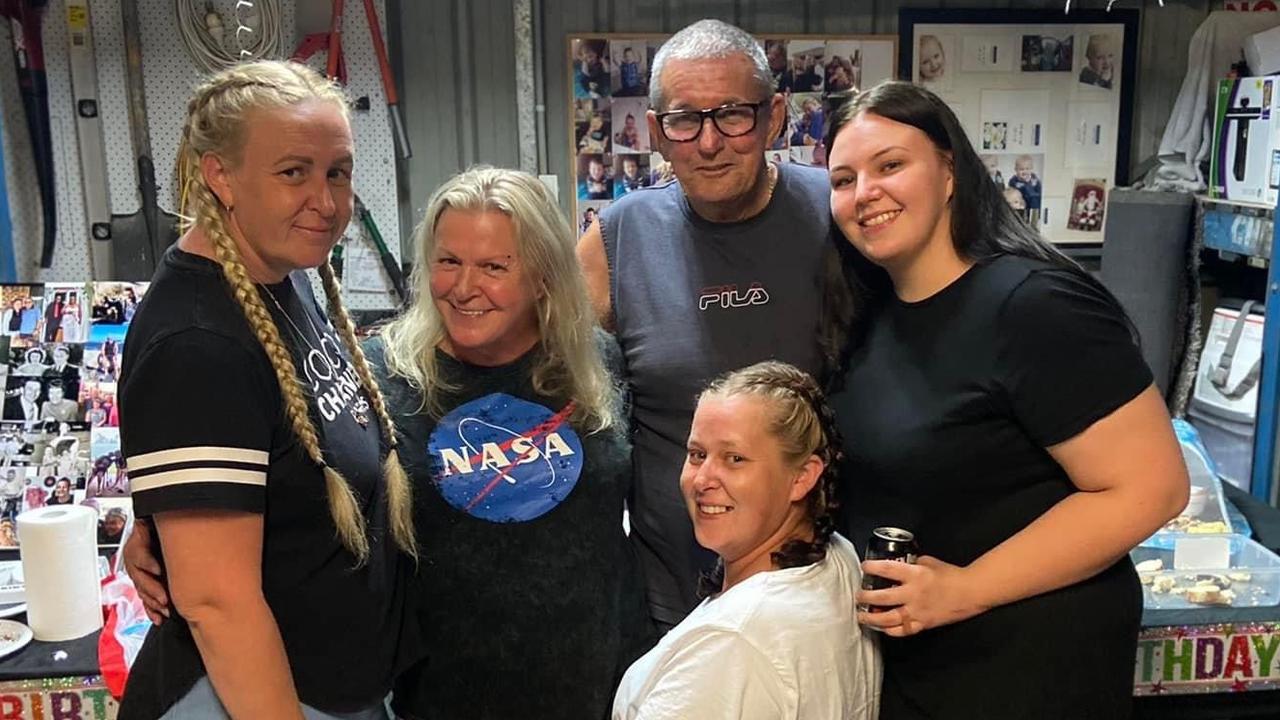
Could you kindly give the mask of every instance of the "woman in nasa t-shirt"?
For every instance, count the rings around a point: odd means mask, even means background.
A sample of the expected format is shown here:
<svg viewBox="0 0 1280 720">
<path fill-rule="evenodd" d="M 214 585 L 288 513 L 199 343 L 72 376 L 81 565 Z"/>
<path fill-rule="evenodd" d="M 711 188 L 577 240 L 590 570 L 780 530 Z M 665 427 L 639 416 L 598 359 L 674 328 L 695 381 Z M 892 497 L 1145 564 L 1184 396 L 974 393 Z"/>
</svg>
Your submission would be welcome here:
<svg viewBox="0 0 1280 720">
<path fill-rule="evenodd" d="M 401 455 L 415 487 L 421 548 L 416 608 L 427 646 L 427 660 L 401 675 L 392 704 L 401 717 L 596 719 L 606 717 L 619 676 L 650 643 L 647 612 L 637 566 L 623 529 L 622 514 L 630 478 L 629 448 L 618 414 L 616 393 L 601 358 L 592 313 L 574 253 L 574 233 L 536 177 L 510 170 L 476 169 L 453 178 L 434 194 L 417 238 L 418 257 L 427 259 L 416 304 L 365 349 L 398 427 Z"/>
</svg>

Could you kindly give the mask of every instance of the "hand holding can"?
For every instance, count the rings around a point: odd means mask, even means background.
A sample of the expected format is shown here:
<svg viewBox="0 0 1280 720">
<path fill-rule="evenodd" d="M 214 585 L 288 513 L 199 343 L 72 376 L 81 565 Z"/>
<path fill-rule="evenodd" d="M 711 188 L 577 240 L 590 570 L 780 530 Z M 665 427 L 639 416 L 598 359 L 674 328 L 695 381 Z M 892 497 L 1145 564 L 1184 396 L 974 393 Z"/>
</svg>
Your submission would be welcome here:
<svg viewBox="0 0 1280 720">
<path fill-rule="evenodd" d="M 865 560 L 887 560 L 915 564 L 918 552 L 913 532 L 904 529 L 893 527 L 880 527 L 874 529 L 866 548 Z M 861 585 L 862 590 L 879 590 L 896 586 L 901 583 L 878 576 L 864 573 Z M 892 608 L 884 606 L 858 604 L 858 610 L 864 612 L 882 612 Z"/>
</svg>

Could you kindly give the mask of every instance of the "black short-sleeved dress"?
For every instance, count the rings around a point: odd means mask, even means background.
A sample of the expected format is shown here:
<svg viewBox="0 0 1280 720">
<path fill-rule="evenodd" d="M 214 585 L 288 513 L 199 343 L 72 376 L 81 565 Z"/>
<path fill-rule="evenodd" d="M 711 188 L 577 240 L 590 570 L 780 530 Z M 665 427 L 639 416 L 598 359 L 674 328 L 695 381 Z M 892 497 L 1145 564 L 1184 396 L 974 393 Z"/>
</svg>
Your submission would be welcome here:
<svg viewBox="0 0 1280 720">
<path fill-rule="evenodd" d="M 364 346 L 401 435 L 400 456 L 413 481 L 422 549 L 414 608 L 426 642 L 426 659 L 399 677 L 392 705 L 405 720 L 601 720 L 607 717 L 618 681 L 631 662 L 648 650 L 652 640 L 638 562 L 622 528 L 623 503 L 630 484 L 629 442 L 620 427 L 594 433 L 570 420 L 574 408 L 562 397 L 551 397 L 533 388 L 532 373 L 541 351 L 537 349 L 502 367 L 477 367 L 437 352 L 440 374 L 454 389 L 442 393 L 443 416 L 421 409 L 422 397 L 401 378 L 387 373 L 380 337 Z"/>
<path fill-rule="evenodd" d="M 947 287 L 922 302 L 906 303 L 891 297 L 872 313 L 865 337 L 853 351 L 842 390 L 833 398 L 848 458 L 844 504 L 849 535 L 863 551 L 873 527 L 888 525 L 914 530 L 922 553 L 965 566 L 1025 527 L 1075 490 L 1069 478 L 1045 449 L 1074 437 L 1140 394 L 1153 380 L 1120 310 L 1104 294 L 1078 276 L 1045 263 L 1007 255 L 979 263 Z M 882 645 L 885 668 L 881 718 L 904 718 L 1113 718 L 1129 716 L 1134 656 L 1141 611 L 1141 591 L 1130 561 L 1126 557 L 1093 578 L 1062 589 L 991 610 L 975 618 L 903 639 L 886 637 Z"/>
<path fill-rule="evenodd" d="M 259 289 L 293 355 L 327 461 L 344 474 L 360 502 L 369 526 L 371 555 L 362 568 L 336 538 L 321 470 L 307 457 L 283 413 L 279 387 L 272 367 L 213 261 L 172 248 L 166 253 L 127 335 L 120 390 L 121 434 L 137 516 L 144 517 L 168 511 L 216 509 L 264 514 L 262 590 L 280 631 L 301 701 L 326 712 L 346 712 L 370 707 L 386 695 L 399 668 L 415 659 L 417 631 L 404 632 L 407 566 L 388 535 L 379 427 L 340 340 L 318 307 L 303 273 Z M 130 675 L 120 713 L 122 720 L 157 718 L 182 697 L 206 672 L 186 621 L 177 614 L 149 632 Z"/>
</svg>

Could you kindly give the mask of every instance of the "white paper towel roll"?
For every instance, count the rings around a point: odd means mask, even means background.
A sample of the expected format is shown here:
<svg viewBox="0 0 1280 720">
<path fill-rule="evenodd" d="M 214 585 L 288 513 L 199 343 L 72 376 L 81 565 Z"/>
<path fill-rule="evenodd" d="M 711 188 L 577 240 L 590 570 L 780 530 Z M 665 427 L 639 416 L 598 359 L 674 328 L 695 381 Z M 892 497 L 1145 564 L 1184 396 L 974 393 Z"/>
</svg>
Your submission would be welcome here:
<svg viewBox="0 0 1280 720">
<path fill-rule="evenodd" d="M 28 623 L 38 641 L 63 641 L 82 637 L 102 627 L 103 623 L 97 562 L 96 528 L 97 512 L 91 507 L 69 505 L 44 507 L 24 512 L 16 518 L 25 583 Z"/>
</svg>

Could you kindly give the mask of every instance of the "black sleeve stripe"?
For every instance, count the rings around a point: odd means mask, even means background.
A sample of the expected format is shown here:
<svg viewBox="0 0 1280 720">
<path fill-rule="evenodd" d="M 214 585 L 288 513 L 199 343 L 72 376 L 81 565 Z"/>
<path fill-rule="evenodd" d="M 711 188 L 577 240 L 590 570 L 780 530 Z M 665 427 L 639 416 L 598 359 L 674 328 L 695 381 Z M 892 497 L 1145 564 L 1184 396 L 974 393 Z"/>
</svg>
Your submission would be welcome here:
<svg viewBox="0 0 1280 720">
<path fill-rule="evenodd" d="M 261 472 L 265 469 L 263 465 L 254 463 L 232 462 L 218 462 L 188 461 L 154 466 L 140 470 L 129 467 L 129 477 L 134 479 L 179 470 L 204 468 L 211 469 L 224 469 L 241 470 L 253 472 Z"/>
<path fill-rule="evenodd" d="M 140 477 L 130 476 L 131 493 L 138 493 L 172 486 L 215 483 L 265 487 L 268 479 L 265 470 L 253 471 L 215 467 L 198 467 L 158 472 Z"/>
<path fill-rule="evenodd" d="M 218 467 L 228 465 L 237 467 L 242 463 L 253 465 L 265 472 L 269 461 L 269 453 L 265 450 L 243 448 L 212 446 L 195 446 L 157 451 L 128 457 L 126 461 L 129 474 L 139 474 L 143 471 L 165 465 L 182 464 L 190 466 L 206 465 Z"/>
<path fill-rule="evenodd" d="M 220 510 L 240 511 L 260 514 L 266 511 L 265 489 L 259 486 L 240 485 L 232 483 L 210 482 L 175 486 L 160 489 L 138 492 L 133 495 L 133 508 L 137 517 L 146 517 L 167 511 Z"/>
</svg>

